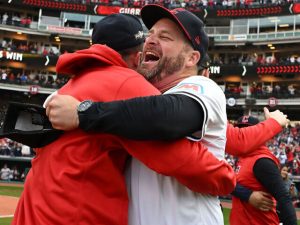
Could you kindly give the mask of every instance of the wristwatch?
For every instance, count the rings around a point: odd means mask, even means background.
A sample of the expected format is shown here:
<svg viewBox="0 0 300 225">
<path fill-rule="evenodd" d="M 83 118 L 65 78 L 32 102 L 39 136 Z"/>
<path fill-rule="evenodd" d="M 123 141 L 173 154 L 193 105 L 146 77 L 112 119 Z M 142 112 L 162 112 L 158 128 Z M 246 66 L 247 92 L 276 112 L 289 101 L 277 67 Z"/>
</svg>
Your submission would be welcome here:
<svg viewBox="0 0 300 225">
<path fill-rule="evenodd" d="M 88 100 L 84 100 L 86 101 L 83 101 L 78 105 L 77 110 L 79 113 L 84 112 L 89 108 L 92 106 L 93 102 L 94 101 Z"/>
</svg>

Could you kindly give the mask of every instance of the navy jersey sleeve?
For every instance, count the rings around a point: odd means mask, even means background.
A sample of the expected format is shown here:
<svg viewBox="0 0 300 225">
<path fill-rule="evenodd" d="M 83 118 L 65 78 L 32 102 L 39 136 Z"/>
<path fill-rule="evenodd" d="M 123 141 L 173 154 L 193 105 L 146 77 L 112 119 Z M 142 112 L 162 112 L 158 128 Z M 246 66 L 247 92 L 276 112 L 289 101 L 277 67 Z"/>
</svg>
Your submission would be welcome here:
<svg viewBox="0 0 300 225">
<path fill-rule="evenodd" d="M 237 183 L 233 192 L 232 193 L 235 197 L 239 198 L 243 201 L 249 201 L 249 199 L 253 191 L 243 186 L 238 183 Z"/>
<path fill-rule="evenodd" d="M 118 101 L 102 103 L 102 102 L 95 103 L 84 113 L 79 113 L 79 126 L 86 131 L 92 131 L 109 133 L 122 136 L 128 138 L 138 140 L 167 140 L 179 138 L 186 136 L 198 130 L 202 127 L 204 114 L 202 108 L 194 99 L 184 95 L 172 94 L 164 94 L 166 95 L 155 96 L 136 98 L 124 101 Z"/>
<path fill-rule="evenodd" d="M 276 199 L 277 203 L 277 208 L 280 214 L 280 218 L 283 225 L 297 225 L 296 213 L 289 194 L 285 187 L 284 183 L 277 166 L 271 159 L 267 158 L 262 158 L 257 160 L 253 168 L 254 175 L 257 179 L 272 195 Z"/>
</svg>

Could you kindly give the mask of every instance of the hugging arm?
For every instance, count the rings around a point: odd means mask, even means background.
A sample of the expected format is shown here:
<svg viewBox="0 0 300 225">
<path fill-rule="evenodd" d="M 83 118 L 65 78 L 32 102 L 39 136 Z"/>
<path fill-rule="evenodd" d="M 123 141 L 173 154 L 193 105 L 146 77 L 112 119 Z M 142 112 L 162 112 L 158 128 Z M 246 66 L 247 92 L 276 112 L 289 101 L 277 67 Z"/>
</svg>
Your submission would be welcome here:
<svg viewBox="0 0 300 225">
<path fill-rule="evenodd" d="M 94 103 L 86 112 L 79 115 L 79 127 L 86 131 L 93 131 L 109 133 L 122 136 L 128 138 L 138 140 L 166 140 L 175 139 L 186 136 L 201 129 L 203 122 L 203 110 L 199 104 L 193 99 L 185 95 L 171 94 L 167 94 L 165 95 L 155 96 L 136 98 L 125 101 L 117 101 L 104 103 L 100 102 Z"/>
<path fill-rule="evenodd" d="M 257 209 L 264 211 L 268 211 L 272 209 L 273 205 L 272 196 L 268 193 L 261 191 L 253 191 L 237 183 L 237 184 L 234 190 L 231 194 L 238 198 L 239 198 L 243 201 L 247 202 Z"/>
<path fill-rule="evenodd" d="M 227 125 L 227 134 L 226 132 L 227 140 L 225 150 L 228 154 L 236 156 L 243 156 L 256 150 L 260 146 L 272 138 L 281 131 L 282 131 L 282 127 L 280 125 L 275 119 L 270 118 L 256 125 L 242 128 L 234 127 L 230 124 Z"/>
<path fill-rule="evenodd" d="M 226 195 L 232 192 L 236 184 L 236 180 L 234 172 L 231 166 L 226 161 L 217 159 L 201 142 L 196 142 L 183 138 L 176 141 L 136 141 L 114 136 L 115 142 L 122 146 L 131 155 L 143 163 L 151 169 L 163 175 L 175 177 L 179 182 L 193 191 L 205 194 L 218 195 Z"/>
</svg>

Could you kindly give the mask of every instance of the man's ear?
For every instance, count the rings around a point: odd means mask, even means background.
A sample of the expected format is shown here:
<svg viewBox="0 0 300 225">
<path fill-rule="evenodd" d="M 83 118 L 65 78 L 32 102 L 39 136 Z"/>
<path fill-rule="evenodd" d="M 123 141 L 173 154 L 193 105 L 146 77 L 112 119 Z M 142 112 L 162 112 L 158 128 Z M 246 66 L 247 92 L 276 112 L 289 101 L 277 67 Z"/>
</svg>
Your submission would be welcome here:
<svg viewBox="0 0 300 225">
<path fill-rule="evenodd" d="M 194 50 L 190 52 L 187 58 L 187 64 L 185 64 L 189 67 L 191 67 L 197 65 L 198 61 L 199 63 L 200 57 L 201 55 L 199 51 L 196 51 Z"/>
<path fill-rule="evenodd" d="M 142 56 L 142 52 L 140 51 L 138 52 L 137 53 L 135 59 L 134 63 L 135 61 L 135 65 L 137 68 L 140 63 L 141 58 Z"/>
<path fill-rule="evenodd" d="M 136 70 L 139 64 L 141 55 L 141 52 L 136 52 L 132 53 L 126 57 L 126 60 L 125 60 L 129 68 L 134 69 L 132 70 Z"/>
</svg>

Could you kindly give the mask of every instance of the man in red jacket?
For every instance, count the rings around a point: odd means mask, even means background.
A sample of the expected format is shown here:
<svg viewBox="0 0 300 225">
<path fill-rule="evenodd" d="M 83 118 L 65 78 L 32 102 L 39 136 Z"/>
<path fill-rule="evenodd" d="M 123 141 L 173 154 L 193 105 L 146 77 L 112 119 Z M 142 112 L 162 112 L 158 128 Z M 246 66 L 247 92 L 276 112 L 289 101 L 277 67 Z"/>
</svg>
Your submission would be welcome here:
<svg viewBox="0 0 300 225">
<path fill-rule="evenodd" d="M 236 171 L 238 183 L 255 191 L 265 191 L 270 193 L 275 200 L 276 199 L 282 220 L 281 222 L 285 225 L 297 225 L 297 220 L 295 210 L 293 206 L 291 198 L 289 198 L 289 193 L 285 186 L 279 171 L 279 161 L 275 156 L 265 145 L 261 145 L 253 152 L 240 157 L 238 162 Z M 270 211 L 261 211 L 251 206 L 248 202 L 242 201 L 240 199 L 233 196 L 232 207 L 230 218 L 230 224 L 233 225 L 279 225 L 279 219 L 276 210 L 275 203 Z M 251 116 L 243 116 L 238 119 L 236 126 L 240 128 L 251 126 L 258 124 L 259 120 L 255 117 Z M 252 140 L 256 138 L 256 136 L 249 136 L 247 139 Z"/>
<path fill-rule="evenodd" d="M 14 217 L 13 224 L 27 225 L 54 224 L 98 224 L 121 225 L 127 224 L 128 198 L 123 174 L 126 161 L 129 153 L 157 172 L 170 176 L 174 176 L 178 181 L 192 190 L 208 194 L 216 195 L 229 193 L 233 190 L 235 183 L 234 173 L 228 164 L 215 158 L 200 142 L 194 142 L 184 139 L 174 142 L 135 142 L 104 134 L 89 134 L 80 129 L 76 129 L 65 133 L 49 145 L 36 150 L 36 156 L 32 162 L 32 168 L 27 176 L 23 192 Z M 141 25 L 137 18 L 129 15 L 116 14 L 105 18 L 98 23 L 93 33 L 93 43 L 106 44 L 112 48 L 102 45 L 94 44 L 88 49 L 62 55 L 57 64 L 57 73 L 74 75 L 72 79 L 62 88 L 57 92 L 61 94 L 68 94 L 81 101 L 85 99 L 96 101 L 111 101 L 131 98 L 137 96 L 156 95 L 160 93 L 141 76 L 127 67 L 135 64 L 138 60 L 139 47 L 143 42 Z M 90 105 L 90 101 L 85 101 L 78 110 L 85 111 Z M 205 181 L 205 186 L 198 180 Z M 127 65 L 124 60 L 128 60 Z"/>
</svg>

